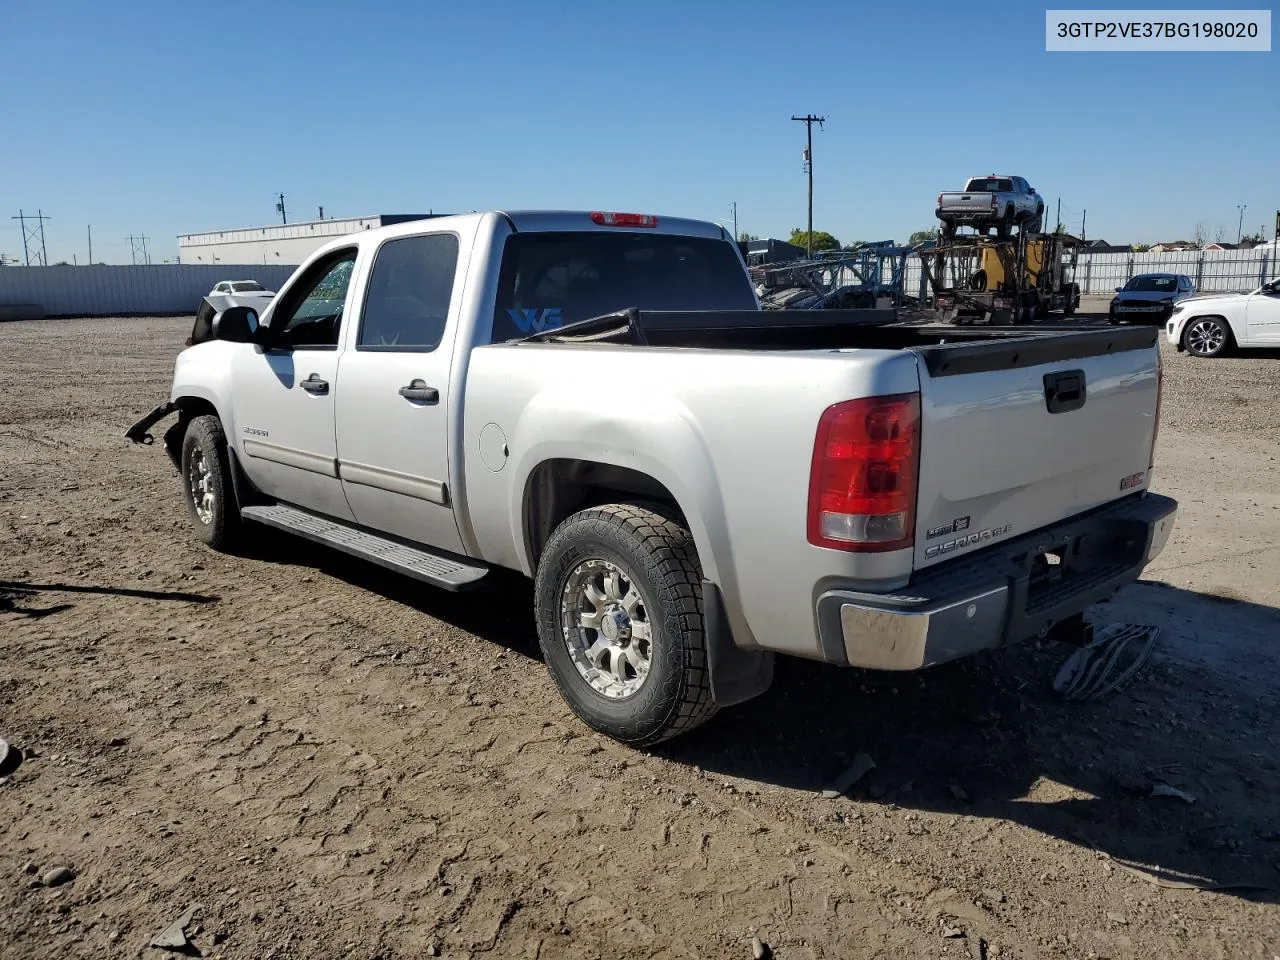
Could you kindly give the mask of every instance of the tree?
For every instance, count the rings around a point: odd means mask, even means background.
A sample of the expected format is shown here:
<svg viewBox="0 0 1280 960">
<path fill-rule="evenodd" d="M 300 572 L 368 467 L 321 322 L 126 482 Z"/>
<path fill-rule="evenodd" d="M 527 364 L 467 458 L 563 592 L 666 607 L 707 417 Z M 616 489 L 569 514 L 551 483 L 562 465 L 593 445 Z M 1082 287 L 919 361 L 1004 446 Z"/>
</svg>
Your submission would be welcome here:
<svg viewBox="0 0 1280 960">
<path fill-rule="evenodd" d="M 1261 244 L 1266 242 L 1264 233 L 1260 230 L 1257 234 L 1243 234 L 1241 237 L 1241 242 L 1250 242 L 1256 244 Z"/>
<path fill-rule="evenodd" d="M 1208 224 L 1204 221 L 1198 221 L 1195 226 L 1195 229 L 1192 241 L 1197 248 L 1201 248 L 1205 245 L 1208 235 Z"/>
<path fill-rule="evenodd" d="M 929 241 L 938 239 L 940 234 L 938 228 L 931 228 L 913 232 L 908 238 L 907 245 L 913 247 Z"/>
<path fill-rule="evenodd" d="M 761 239 L 759 236 L 743 231 L 738 238 L 739 242 L 749 242 Z"/>
<path fill-rule="evenodd" d="M 812 237 L 812 248 L 815 252 L 825 250 L 835 250 L 840 248 L 840 242 L 829 232 L 814 230 Z M 808 232 L 800 228 L 796 228 L 791 231 L 789 243 L 801 248 L 807 248 Z"/>
<path fill-rule="evenodd" d="M 1147 252 L 1150 248 L 1150 244 L 1140 243 L 1136 243 L 1131 246 L 1132 252 L 1139 253 Z"/>
</svg>

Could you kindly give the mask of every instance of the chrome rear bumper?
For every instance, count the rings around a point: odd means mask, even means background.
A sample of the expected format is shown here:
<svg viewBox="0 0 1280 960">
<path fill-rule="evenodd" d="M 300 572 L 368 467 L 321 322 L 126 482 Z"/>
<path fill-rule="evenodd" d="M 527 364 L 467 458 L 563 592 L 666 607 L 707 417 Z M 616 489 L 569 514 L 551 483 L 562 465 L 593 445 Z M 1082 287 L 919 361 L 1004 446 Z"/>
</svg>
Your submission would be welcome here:
<svg viewBox="0 0 1280 960">
<path fill-rule="evenodd" d="M 1117 590 L 1138 578 L 1147 564 L 1164 549 L 1173 528 L 1178 504 L 1169 498 L 1146 492 L 1035 533 L 1004 542 L 922 572 L 894 597 L 833 588 L 820 596 L 817 605 L 820 636 L 828 658 L 862 668 L 886 670 L 916 670 L 1031 637 L 1113 595 Z M 1052 551 L 1061 561 L 1050 567 L 1040 558 Z"/>
</svg>

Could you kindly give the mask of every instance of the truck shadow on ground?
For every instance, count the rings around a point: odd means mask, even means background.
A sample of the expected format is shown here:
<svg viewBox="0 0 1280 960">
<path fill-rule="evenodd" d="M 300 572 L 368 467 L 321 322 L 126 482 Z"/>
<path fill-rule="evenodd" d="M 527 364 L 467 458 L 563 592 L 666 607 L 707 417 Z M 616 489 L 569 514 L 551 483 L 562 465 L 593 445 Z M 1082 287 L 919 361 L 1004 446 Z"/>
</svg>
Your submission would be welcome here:
<svg viewBox="0 0 1280 960">
<path fill-rule="evenodd" d="M 216 602 L 220 597 L 180 592 L 141 590 L 115 587 L 53 583 L 31 583 L 15 581 L 0 581 L 0 612 L 13 612 L 32 619 L 39 619 L 73 608 L 73 604 L 59 603 L 43 607 L 34 607 L 26 605 L 46 593 L 110 595 L 130 598 L 202 604 Z"/>
<path fill-rule="evenodd" d="M 795 660 L 779 660 L 776 684 L 764 697 L 722 714 L 703 730 L 661 749 L 665 756 L 714 772 L 817 794 L 864 751 L 878 765 L 830 809 L 849 814 L 852 803 L 891 804 L 900 808 L 1004 820 L 1105 853 L 1121 864 L 1144 865 L 1143 878 L 1210 886 L 1250 899 L 1280 902 L 1280 769 L 1277 765 L 1276 637 L 1280 636 L 1280 611 L 1236 598 L 1207 596 L 1163 585 L 1143 584 L 1128 588 L 1114 605 L 1094 609 L 1097 623 L 1119 620 L 1157 624 L 1165 628 L 1153 659 L 1124 690 L 1094 703 L 1066 704 L 1051 689 L 1051 679 L 1072 648 L 1031 644 L 994 652 L 922 673 L 889 675 L 837 669 Z M 1217 653 L 1197 663 L 1185 655 L 1200 642 L 1218 643 L 1229 633 L 1239 648 L 1237 668 L 1247 669 L 1249 644 L 1259 673 L 1250 681 Z M 1175 787 L 1195 801 L 1151 794 L 1157 783 Z"/>
<path fill-rule="evenodd" d="M 1096 703 L 1066 704 L 1049 687 L 1070 647 L 1023 645 L 914 674 L 884 674 L 779 657 L 775 684 L 764 696 L 722 712 L 705 726 L 652 752 L 711 773 L 815 795 L 864 751 L 875 760 L 876 768 L 842 797 L 829 801 L 831 814 L 851 814 L 858 803 L 1005 820 L 1145 868 L 1143 878 L 1216 887 L 1242 897 L 1280 903 L 1280 822 L 1276 818 L 1280 776 L 1274 745 L 1280 737 L 1273 673 L 1248 686 L 1217 670 L 1222 664 L 1188 662 L 1179 654 L 1202 640 L 1231 634 L 1237 644 L 1259 644 L 1280 635 L 1280 611 L 1234 598 L 1207 596 L 1162 585 L 1140 584 L 1124 592 L 1113 608 L 1098 607 L 1097 622 L 1121 619 L 1159 624 L 1166 631 L 1152 660 L 1126 688 Z M 450 595 L 337 553 L 320 556 L 317 569 L 537 661 L 541 659 L 533 624 L 531 582 L 500 572 L 477 591 Z M 1168 783 L 1196 801 L 1150 795 L 1155 783 Z M 267 544 L 257 557 L 291 563 L 296 554 L 280 555 Z"/>
</svg>

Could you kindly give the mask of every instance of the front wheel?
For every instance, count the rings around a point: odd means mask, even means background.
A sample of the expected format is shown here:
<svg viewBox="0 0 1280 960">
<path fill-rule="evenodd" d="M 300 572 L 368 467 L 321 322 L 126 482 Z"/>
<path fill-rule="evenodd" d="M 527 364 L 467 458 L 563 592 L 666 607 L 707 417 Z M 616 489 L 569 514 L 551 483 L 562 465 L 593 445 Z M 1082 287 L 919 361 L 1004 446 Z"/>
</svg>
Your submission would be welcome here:
<svg viewBox="0 0 1280 960">
<path fill-rule="evenodd" d="M 1188 352 L 1198 357 L 1209 358 L 1220 356 L 1227 351 L 1232 336 L 1224 321 L 1215 317 L 1198 317 L 1189 322 L 1183 335 L 1183 343 Z"/>
<path fill-rule="evenodd" d="M 646 506 L 614 503 L 570 515 L 554 532 L 539 561 L 535 579 L 536 620 L 540 646 L 553 680 L 574 713 L 595 730 L 637 747 L 654 744 L 692 729 L 711 717 L 716 709 L 710 690 L 701 595 L 701 569 L 690 532 L 676 521 Z"/>
<path fill-rule="evenodd" d="M 232 546 L 238 531 L 240 517 L 233 490 L 225 435 L 218 417 L 204 414 L 191 420 L 184 435 L 180 464 L 180 470 L 185 502 L 197 534 L 204 543 L 216 550 L 225 551 Z"/>
</svg>

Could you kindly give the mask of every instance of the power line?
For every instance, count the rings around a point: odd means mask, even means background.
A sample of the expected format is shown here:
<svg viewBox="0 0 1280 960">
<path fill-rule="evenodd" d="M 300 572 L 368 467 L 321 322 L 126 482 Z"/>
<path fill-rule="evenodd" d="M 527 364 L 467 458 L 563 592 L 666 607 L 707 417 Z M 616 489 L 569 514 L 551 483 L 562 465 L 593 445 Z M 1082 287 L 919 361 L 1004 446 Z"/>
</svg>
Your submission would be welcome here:
<svg viewBox="0 0 1280 960">
<path fill-rule="evenodd" d="M 23 237 L 24 260 L 27 266 L 32 266 L 32 257 L 36 257 L 37 265 L 47 266 L 47 257 L 43 222 L 52 218 L 43 215 L 40 209 L 36 215 L 27 215 L 21 209 L 19 215 L 10 218 L 20 220 L 20 226 Z M 39 250 L 33 250 L 37 238 L 39 242 Z M 33 221 L 36 226 L 28 226 L 26 221 Z"/>
<path fill-rule="evenodd" d="M 793 121 L 804 122 L 806 126 L 807 146 L 804 154 L 805 166 L 808 177 L 807 251 L 808 258 L 812 259 L 813 235 L 813 174 L 812 151 L 812 126 L 816 121 L 822 129 L 826 118 L 810 114 L 803 116 L 791 116 Z"/>
</svg>

